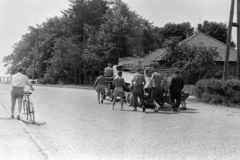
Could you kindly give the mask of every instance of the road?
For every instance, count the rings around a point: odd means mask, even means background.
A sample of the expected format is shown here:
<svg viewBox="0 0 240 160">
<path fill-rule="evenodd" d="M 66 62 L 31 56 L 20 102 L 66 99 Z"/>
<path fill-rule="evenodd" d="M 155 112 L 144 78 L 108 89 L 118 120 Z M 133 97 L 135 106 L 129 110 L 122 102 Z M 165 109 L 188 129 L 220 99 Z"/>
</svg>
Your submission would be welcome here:
<svg viewBox="0 0 240 160">
<path fill-rule="evenodd" d="M 102 104 L 97 104 L 96 92 L 93 90 L 85 90 L 81 89 L 35 86 L 35 90 L 31 97 L 35 107 L 36 113 L 36 120 L 39 125 L 35 125 L 25 124 L 28 129 L 38 140 L 43 148 L 43 151 L 50 155 L 53 159 L 60 160 L 70 159 L 75 160 L 83 159 L 84 160 L 92 159 L 115 160 L 132 159 L 141 160 L 179 160 L 226 160 L 231 159 L 236 160 L 240 159 L 240 110 L 235 108 L 229 108 L 205 104 L 192 100 L 187 101 L 188 110 L 175 113 L 171 111 L 169 107 L 165 107 L 158 113 L 153 113 L 151 109 L 147 109 L 145 114 L 139 108 L 138 112 L 133 112 L 131 107 L 128 107 L 125 103 L 124 111 L 120 111 L 120 103 L 116 104 L 115 110 L 111 110 L 111 103 L 107 100 Z M 11 85 L 0 84 L 0 100 L 6 107 L 10 108 L 10 95 Z"/>
</svg>

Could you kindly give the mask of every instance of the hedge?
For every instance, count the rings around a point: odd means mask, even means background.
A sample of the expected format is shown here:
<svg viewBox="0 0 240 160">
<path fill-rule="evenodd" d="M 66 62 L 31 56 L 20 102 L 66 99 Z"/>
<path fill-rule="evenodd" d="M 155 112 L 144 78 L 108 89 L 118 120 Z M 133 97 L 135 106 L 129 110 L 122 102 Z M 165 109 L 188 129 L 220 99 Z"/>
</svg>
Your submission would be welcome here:
<svg viewBox="0 0 240 160">
<path fill-rule="evenodd" d="M 210 80 L 201 80 L 196 83 L 195 89 L 195 93 L 197 97 L 198 98 L 202 101 L 207 103 L 214 104 L 219 104 L 229 106 L 233 106 L 240 107 L 240 81 L 238 80 L 229 80 L 227 81 L 212 79 Z"/>
</svg>

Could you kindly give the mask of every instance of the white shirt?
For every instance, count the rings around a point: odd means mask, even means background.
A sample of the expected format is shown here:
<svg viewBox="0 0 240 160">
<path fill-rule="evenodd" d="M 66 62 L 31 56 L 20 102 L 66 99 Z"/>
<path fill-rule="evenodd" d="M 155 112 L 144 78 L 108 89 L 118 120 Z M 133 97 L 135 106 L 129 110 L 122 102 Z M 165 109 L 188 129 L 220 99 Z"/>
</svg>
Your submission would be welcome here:
<svg viewBox="0 0 240 160">
<path fill-rule="evenodd" d="M 28 78 L 28 77 L 20 73 L 18 73 L 12 76 L 12 86 L 15 87 L 24 87 L 28 85 L 31 85 L 31 83 Z"/>
</svg>

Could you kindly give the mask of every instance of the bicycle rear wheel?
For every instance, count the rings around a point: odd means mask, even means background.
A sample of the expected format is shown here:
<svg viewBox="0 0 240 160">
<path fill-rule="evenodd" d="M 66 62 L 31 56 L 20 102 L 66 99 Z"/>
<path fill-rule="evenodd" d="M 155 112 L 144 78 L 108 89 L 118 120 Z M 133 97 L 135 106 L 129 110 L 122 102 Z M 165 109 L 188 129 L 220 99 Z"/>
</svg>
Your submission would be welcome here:
<svg viewBox="0 0 240 160">
<path fill-rule="evenodd" d="M 32 102 L 30 102 L 29 110 L 29 114 L 30 120 L 29 118 L 30 122 L 30 123 L 34 124 L 35 122 L 35 116 L 34 111 L 34 107 Z"/>
</svg>

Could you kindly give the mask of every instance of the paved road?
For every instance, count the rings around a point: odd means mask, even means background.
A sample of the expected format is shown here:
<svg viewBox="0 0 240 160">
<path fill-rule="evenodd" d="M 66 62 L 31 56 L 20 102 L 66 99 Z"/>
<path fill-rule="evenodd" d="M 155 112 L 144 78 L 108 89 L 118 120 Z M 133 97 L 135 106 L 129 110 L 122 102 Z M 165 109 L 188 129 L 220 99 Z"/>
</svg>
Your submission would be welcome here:
<svg viewBox="0 0 240 160">
<path fill-rule="evenodd" d="M 66 159 L 78 160 L 79 159 L 92 159 L 121 160 L 125 159 L 142 160 L 202 160 L 236 160 L 240 159 L 240 111 L 239 109 L 208 105 L 197 102 L 193 100 L 187 102 L 188 110 L 173 113 L 168 106 L 164 108 L 158 113 L 154 113 L 148 108 L 145 113 L 131 111 L 133 109 L 124 105 L 124 111 L 120 111 L 120 105 L 118 102 L 114 110 L 110 110 L 111 104 L 108 100 L 102 104 L 97 104 L 96 93 L 92 90 L 86 90 L 67 88 L 60 88 L 36 86 L 34 93 L 31 97 L 35 105 L 36 111 L 36 118 L 38 123 L 46 122 L 46 124 L 40 125 L 32 125 L 26 124 L 29 129 L 41 143 L 44 152 L 57 160 Z M 6 85 L 0 84 L 1 94 L 0 100 L 4 103 L 6 107 L 10 107 L 10 85 Z"/>
</svg>

